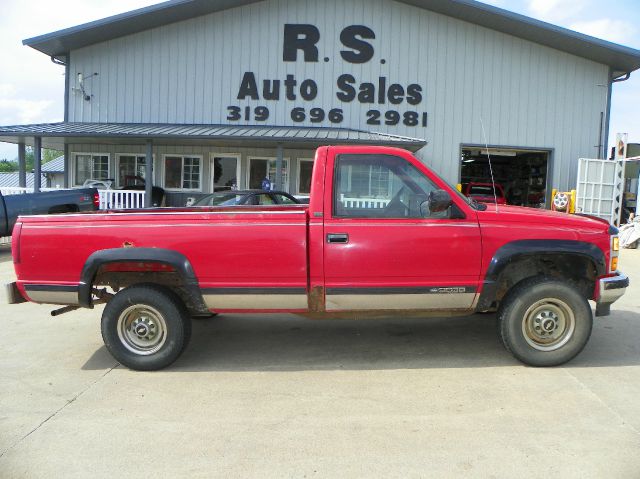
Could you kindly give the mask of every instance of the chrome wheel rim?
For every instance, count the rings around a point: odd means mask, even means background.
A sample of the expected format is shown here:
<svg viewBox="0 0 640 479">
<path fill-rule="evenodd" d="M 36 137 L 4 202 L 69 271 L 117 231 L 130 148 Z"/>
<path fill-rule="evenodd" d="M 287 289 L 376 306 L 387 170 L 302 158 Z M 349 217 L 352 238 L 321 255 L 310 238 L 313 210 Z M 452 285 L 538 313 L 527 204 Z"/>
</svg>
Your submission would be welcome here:
<svg viewBox="0 0 640 479">
<path fill-rule="evenodd" d="M 166 340 L 166 323 L 162 315 L 155 309 L 147 305 L 132 305 L 123 311 L 118 318 L 117 330 L 119 338 L 123 345 L 130 351 L 139 355 L 149 355 L 158 351 L 164 344 Z"/>
<path fill-rule="evenodd" d="M 540 351 L 553 351 L 558 349 L 565 345 L 573 336 L 575 329 L 575 317 L 571 309 L 567 304 L 560 300 L 555 298 L 545 298 L 535 303 L 528 308 L 523 318 L 522 327 L 523 334 L 525 339 L 530 346 Z"/>
</svg>

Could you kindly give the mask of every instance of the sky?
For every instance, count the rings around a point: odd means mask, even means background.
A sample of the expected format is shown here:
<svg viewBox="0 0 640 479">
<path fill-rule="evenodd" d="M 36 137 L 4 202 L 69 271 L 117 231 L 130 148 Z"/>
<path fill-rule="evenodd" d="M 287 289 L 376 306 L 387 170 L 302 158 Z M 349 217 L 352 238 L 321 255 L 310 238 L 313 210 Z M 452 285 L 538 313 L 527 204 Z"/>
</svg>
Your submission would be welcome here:
<svg viewBox="0 0 640 479">
<path fill-rule="evenodd" d="M 2 0 L 2 14 L 0 18 L 0 45 L 3 61 L 0 67 L 0 125 L 9 125 L 63 121 L 64 68 L 53 64 L 47 56 L 21 44 L 22 40 L 160 2 L 156 0 L 36 0 Z M 640 50 L 640 0 L 509 0 L 483 0 L 489 4 Z M 613 145 L 617 131 L 629 133 L 629 141 L 640 143 L 640 71 L 636 71 L 627 82 L 614 84 L 609 144 Z M 17 146 L 0 142 L 0 160 L 5 158 L 11 160 L 17 158 Z"/>
</svg>

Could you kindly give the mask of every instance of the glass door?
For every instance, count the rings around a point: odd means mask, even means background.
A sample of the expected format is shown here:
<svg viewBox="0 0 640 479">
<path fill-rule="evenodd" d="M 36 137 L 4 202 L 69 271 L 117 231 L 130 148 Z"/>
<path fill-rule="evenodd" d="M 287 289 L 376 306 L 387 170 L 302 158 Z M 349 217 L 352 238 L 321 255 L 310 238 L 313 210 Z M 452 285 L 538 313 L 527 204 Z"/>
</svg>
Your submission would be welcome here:
<svg viewBox="0 0 640 479">
<path fill-rule="evenodd" d="M 212 180 L 212 192 L 221 191 L 235 190 L 239 189 L 239 155 L 214 155 L 212 158 L 211 170 Z"/>
<path fill-rule="evenodd" d="M 271 183 L 272 189 L 276 189 L 275 183 L 276 179 L 276 158 L 249 158 L 249 175 L 248 184 L 250 189 L 262 189 L 262 182 L 266 177 Z M 289 190 L 289 158 L 283 159 L 282 172 L 282 190 L 288 192 Z"/>
</svg>

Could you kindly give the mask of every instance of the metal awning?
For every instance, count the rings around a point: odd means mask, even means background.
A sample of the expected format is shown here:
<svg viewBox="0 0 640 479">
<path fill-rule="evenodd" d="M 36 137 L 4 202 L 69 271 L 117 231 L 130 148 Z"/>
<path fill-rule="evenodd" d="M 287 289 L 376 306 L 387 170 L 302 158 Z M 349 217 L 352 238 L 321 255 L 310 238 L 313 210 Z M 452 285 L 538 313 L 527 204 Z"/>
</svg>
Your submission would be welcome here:
<svg viewBox="0 0 640 479">
<path fill-rule="evenodd" d="M 41 137 L 43 148 L 63 150 L 65 144 L 79 143 L 90 144 L 144 144 L 148 140 L 153 140 L 154 145 L 173 145 L 178 146 L 201 145 L 245 147 L 275 147 L 280 143 L 288 148 L 311 149 L 324 145 L 347 144 L 356 144 L 394 146 L 416 151 L 428 144 L 425 140 L 391 134 L 341 128 L 290 126 L 207 125 L 179 124 L 96 123 L 95 123 L 62 122 L 58 123 L 5 126 L 0 126 L 0 142 L 33 145 L 34 137 Z"/>
</svg>

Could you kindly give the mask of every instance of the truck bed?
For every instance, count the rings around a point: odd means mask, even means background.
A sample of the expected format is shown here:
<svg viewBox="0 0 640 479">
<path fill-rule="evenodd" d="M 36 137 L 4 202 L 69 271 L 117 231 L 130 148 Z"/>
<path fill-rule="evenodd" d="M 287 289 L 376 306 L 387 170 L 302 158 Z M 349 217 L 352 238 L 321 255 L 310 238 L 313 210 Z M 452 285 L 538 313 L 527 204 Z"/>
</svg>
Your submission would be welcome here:
<svg viewBox="0 0 640 479">
<path fill-rule="evenodd" d="M 37 301 L 33 286 L 54 284 L 67 287 L 65 293 L 69 296 L 69 288 L 77 288 L 80 282 L 82 270 L 90 255 L 96 251 L 118 248 L 159 248 L 179 252 L 189 260 L 199 283 L 205 302 L 209 308 L 219 310 L 244 310 L 248 301 L 264 310 L 307 310 L 307 206 L 281 207 L 189 208 L 122 211 L 58 216 L 35 216 L 21 218 L 21 233 L 27 232 L 20 243 L 21 251 L 29 251 L 16 266 L 18 278 L 30 278 L 17 284 L 30 298 Z M 247 277 L 247 271 L 253 271 L 252 277 Z M 52 299 L 47 291 L 47 302 Z"/>
</svg>

